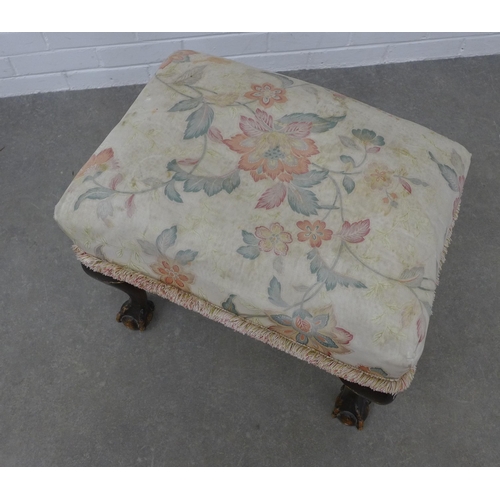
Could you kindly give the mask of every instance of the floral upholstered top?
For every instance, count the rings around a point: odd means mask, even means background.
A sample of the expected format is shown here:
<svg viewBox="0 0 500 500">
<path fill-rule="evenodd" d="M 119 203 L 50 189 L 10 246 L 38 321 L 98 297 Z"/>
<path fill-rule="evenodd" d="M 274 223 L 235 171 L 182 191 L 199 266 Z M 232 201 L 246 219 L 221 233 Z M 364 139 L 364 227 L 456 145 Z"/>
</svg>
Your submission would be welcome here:
<svg viewBox="0 0 500 500">
<path fill-rule="evenodd" d="M 462 146 L 427 129 L 318 86 L 223 59 L 190 51 L 171 54 L 119 123 L 76 176 L 56 208 L 56 220 L 81 251 L 185 292 L 232 315 L 272 336 L 276 346 L 348 378 L 385 391 L 397 392 L 406 387 L 424 346 L 440 266 L 458 207 L 471 156 Z M 384 385 L 384 380 L 405 382 L 395 386 Z"/>
</svg>

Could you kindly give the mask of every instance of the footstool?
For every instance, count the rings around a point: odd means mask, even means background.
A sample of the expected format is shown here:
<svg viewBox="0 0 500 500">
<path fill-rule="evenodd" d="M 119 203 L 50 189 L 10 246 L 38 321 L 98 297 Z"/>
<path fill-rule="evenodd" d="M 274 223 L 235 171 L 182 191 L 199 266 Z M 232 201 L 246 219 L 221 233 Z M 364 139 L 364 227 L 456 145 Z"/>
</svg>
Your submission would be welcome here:
<svg viewBox="0 0 500 500">
<path fill-rule="evenodd" d="M 145 293 L 151 292 L 288 353 L 341 378 L 344 383 L 333 412 L 343 423 L 362 428 L 371 402 L 386 404 L 409 386 L 422 353 L 440 270 L 451 235 L 471 157 L 464 147 L 432 131 L 316 85 L 213 56 L 185 50 L 170 55 L 116 127 L 77 174 L 55 209 L 56 222 L 74 243 L 74 251 L 87 273 L 131 295 L 116 318 L 130 328 L 144 330 L 152 318 L 154 306 Z"/>
</svg>

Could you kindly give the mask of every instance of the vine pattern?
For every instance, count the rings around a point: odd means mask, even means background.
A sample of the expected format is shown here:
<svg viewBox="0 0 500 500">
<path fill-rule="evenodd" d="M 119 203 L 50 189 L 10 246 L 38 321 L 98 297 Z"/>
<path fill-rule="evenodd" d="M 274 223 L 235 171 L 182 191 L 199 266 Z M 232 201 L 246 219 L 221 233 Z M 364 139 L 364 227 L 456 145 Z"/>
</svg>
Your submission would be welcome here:
<svg viewBox="0 0 500 500">
<path fill-rule="evenodd" d="M 315 280 L 284 291 L 276 275 L 269 278 L 268 299 L 275 311 L 268 314 L 243 314 L 238 311 L 237 296 L 231 293 L 222 304 L 223 308 L 246 319 L 265 318 L 270 322 L 269 328 L 304 345 L 308 345 L 328 355 L 349 353 L 353 334 L 338 326 L 333 307 L 320 310 L 307 306 L 323 289 L 330 293 L 339 287 L 366 289 L 366 285 L 355 276 L 346 275 L 335 269 L 342 256 L 348 256 L 370 272 L 386 281 L 402 285 L 413 295 L 421 311 L 415 325 L 419 343 L 425 339 L 427 317 L 431 314 L 431 300 L 437 283 L 425 276 L 422 265 L 406 269 L 398 276 L 389 276 L 369 264 L 357 253 L 356 246 L 364 242 L 371 230 L 370 218 L 350 222 L 344 216 L 344 198 L 351 195 L 361 180 L 379 195 L 386 214 L 399 208 L 401 194 L 411 195 L 414 189 L 424 189 L 430 184 L 419 178 L 410 176 L 404 171 L 395 171 L 372 159 L 386 146 L 385 139 L 374 131 L 364 128 L 351 129 L 351 135 L 338 135 L 343 151 L 335 164 L 322 164 L 313 158 L 320 153 L 314 137 L 334 129 L 346 116 L 320 116 L 315 113 L 298 112 L 280 115 L 274 106 L 288 101 L 287 92 L 294 86 L 305 85 L 282 75 L 266 73 L 274 82 L 253 83 L 245 94 L 215 92 L 199 85 L 207 65 L 193 65 L 174 80 L 166 80 L 159 72 L 156 77 L 169 91 L 179 95 L 179 100 L 167 111 L 186 114 L 186 126 L 182 140 L 201 142 L 201 153 L 195 158 L 170 158 L 166 165 L 166 179 L 148 178 L 142 180 L 143 189 L 120 189 L 123 176 L 112 148 L 106 148 L 92 157 L 77 175 L 93 186 L 79 196 L 74 205 L 76 211 L 86 200 L 98 200 L 96 211 L 98 218 L 108 225 L 113 212 L 113 198 L 123 197 L 127 216 L 134 217 L 136 197 L 160 191 L 173 203 L 182 204 L 184 196 L 202 192 L 209 198 L 223 192 L 230 194 L 240 187 L 241 175 L 250 175 L 256 184 L 265 179 L 274 183 L 256 199 L 254 210 L 273 210 L 286 202 L 291 210 L 300 216 L 295 223 L 297 230 L 278 222 L 241 231 L 243 245 L 236 249 L 241 258 L 252 260 L 273 254 L 278 271 L 291 245 L 302 245 L 309 272 Z M 196 277 L 186 269 L 199 253 L 191 250 L 179 251 L 173 257 L 167 250 L 175 243 L 177 230 L 175 225 L 161 233 L 155 246 L 143 240 L 138 242 L 145 253 L 156 258 L 150 269 L 165 283 L 187 290 Z M 223 145 L 240 157 L 233 168 L 217 176 L 200 175 L 197 170 L 203 164 L 211 143 Z M 240 107 L 239 133 L 225 139 L 216 124 L 218 108 Z M 429 157 L 437 166 L 451 189 L 459 194 L 453 208 L 456 213 L 465 178 L 429 152 Z M 162 67 L 191 61 L 192 51 L 180 51 L 169 58 Z M 331 183 L 332 199 L 320 200 L 313 189 L 325 181 Z M 336 252 L 332 257 L 321 253 L 322 242 L 336 240 Z M 107 185 L 100 182 L 100 176 L 107 170 L 117 171 Z M 406 308 L 402 315 L 403 327 L 413 316 L 413 308 Z M 386 341 L 383 333 L 375 336 L 374 341 Z M 382 368 L 366 368 L 381 373 Z"/>
</svg>

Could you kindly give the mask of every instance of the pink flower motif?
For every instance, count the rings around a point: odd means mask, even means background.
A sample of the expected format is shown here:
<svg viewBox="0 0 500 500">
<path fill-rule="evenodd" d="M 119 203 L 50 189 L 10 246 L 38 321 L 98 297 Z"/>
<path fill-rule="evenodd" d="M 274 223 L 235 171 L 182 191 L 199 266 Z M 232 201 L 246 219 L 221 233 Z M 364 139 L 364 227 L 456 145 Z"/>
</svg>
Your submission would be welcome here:
<svg viewBox="0 0 500 500">
<path fill-rule="evenodd" d="M 259 104 L 265 108 L 271 107 L 275 102 L 282 103 L 286 102 L 288 100 L 286 96 L 286 89 L 274 87 L 271 83 L 266 83 L 262 84 L 251 84 L 252 90 L 244 94 L 245 97 L 252 100 L 259 99 Z"/>
<path fill-rule="evenodd" d="M 390 170 L 384 165 L 373 163 L 367 169 L 365 173 L 364 178 L 373 190 L 385 190 L 390 187 L 393 181 L 393 174 L 395 173 Z"/>
<path fill-rule="evenodd" d="M 276 222 L 271 224 L 269 228 L 262 226 L 257 227 L 255 231 L 255 235 L 260 240 L 258 244 L 260 251 L 269 252 L 273 250 L 276 255 L 285 256 L 288 251 L 288 247 L 287 243 L 292 243 L 292 237 L 290 233 L 284 231 L 284 227 Z"/>
<path fill-rule="evenodd" d="M 333 233 L 330 229 L 326 229 L 326 223 L 318 220 L 313 222 L 306 220 L 297 222 L 296 224 L 303 232 L 299 232 L 297 237 L 299 241 L 303 242 L 308 241 L 312 248 L 316 248 L 321 246 L 323 241 L 329 240 L 333 237 Z"/>
<path fill-rule="evenodd" d="M 364 241 L 364 237 L 369 233 L 370 229 L 370 222 L 369 218 L 364 220 L 360 221 L 352 223 L 352 224 L 347 221 L 344 222 L 341 231 L 335 235 L 341 238 L 348 243 L 359 243 Z"/>
<path fill-rule="evenodd" d="M 269 329 L 294 340 L 300 344 L 305 345 L 310 345 L 330 357 L 332 353 L 341 354 L 345 354 L 350 352 L 348 345 L 353 338 L 352 334 L 344 329 L 337 326 L 337 321 L 332 307 L 321 310 L 315 310 L 310 312 L 303 309 L 295 310 L 291 316 L 284 314 L 271 315 L 270 319 L 276 324 L 269 327 Z"/>
<path fill-rule="evenodd" d="M 160 262 L 151 268 L 160 276 L 160 280 L 168 285 L 172 285 L 184 290 L 189 291 L 189 284 L 194 281 L 194 277 L 192 274 L 184 272 L 180 266 L 174 261 L 167 260 L 165 257 Z"/>
<path fill-rule="evenodd" d="M 113 163 L 114 159 L 114 153 L 112 148 L 106 148 L 97 154 L 93 154 L 91 157 L 76 175 L 75 179 L 81 177 L 87 173 L 92 173 L 97 170 L 101 166 L 111 162 L 113 167 L 117 168 L 118 166 L 116 162 Z"/>
<path fill-rule="evenodd" d="M 273 117 L 260 109 L 256 109 L 255 118 L 241 116 L 239 126 L 243 133 L 223 141 L 232 150 L 242 155 L 238 164 L 239 169 L 249 171 L 256 182 L 265 178 L 278 179 L 285 182 L 290 182 L 294 175 L 307 173 L 310 162 L 309 157 L 320 153 L 314 141 L 306 137 L 311 133 L 312 122 L 296 122 L 285 124 L 275 123 Z"/>
</svg>

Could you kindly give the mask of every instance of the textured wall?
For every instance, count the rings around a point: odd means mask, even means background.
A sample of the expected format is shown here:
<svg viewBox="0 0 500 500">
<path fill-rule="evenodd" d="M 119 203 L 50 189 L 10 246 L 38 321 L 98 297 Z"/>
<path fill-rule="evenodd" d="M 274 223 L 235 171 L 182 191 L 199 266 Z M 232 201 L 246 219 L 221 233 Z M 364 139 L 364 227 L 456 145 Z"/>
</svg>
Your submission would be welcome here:
<svg viewBox="0 0 500 500">
<path fill-rule="evenodd" d="M 495 33 L 295 33 L 0 33 L 0 97 L 61 90 L 107 87 L 147 82 L 161 61 L 175 50 L 190 49 L 228 57 L 263 69 L 279 71 L 336 67 L 360 66 L 419 60 L 495 54 L 500 53 L 500 34 Z"/>
</svg>

